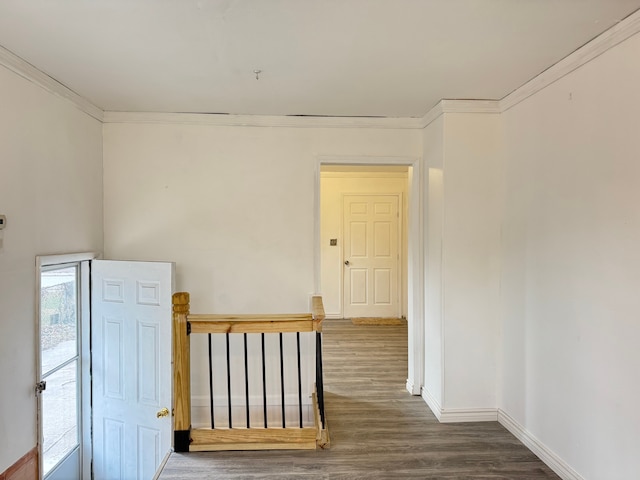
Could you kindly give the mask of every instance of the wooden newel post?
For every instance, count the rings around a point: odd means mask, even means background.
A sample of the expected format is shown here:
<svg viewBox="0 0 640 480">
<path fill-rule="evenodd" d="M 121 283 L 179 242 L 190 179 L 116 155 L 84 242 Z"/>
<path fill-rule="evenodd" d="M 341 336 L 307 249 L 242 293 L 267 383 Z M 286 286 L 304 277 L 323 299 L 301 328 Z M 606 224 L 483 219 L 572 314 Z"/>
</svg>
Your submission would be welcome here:
<svg viewBox="0 0 640 480">
<path fill-rule="evenodd" d="M 176 452 L 188 452 L 190 443 L 191 416 L 190 369 L 190 343 L 187 320 L 189 313 L 189 293 L 183 292 L 174 293 L 172 298 L 173 312 L 173 348 L 174 418 L 174 448 Z"/>
</svg>

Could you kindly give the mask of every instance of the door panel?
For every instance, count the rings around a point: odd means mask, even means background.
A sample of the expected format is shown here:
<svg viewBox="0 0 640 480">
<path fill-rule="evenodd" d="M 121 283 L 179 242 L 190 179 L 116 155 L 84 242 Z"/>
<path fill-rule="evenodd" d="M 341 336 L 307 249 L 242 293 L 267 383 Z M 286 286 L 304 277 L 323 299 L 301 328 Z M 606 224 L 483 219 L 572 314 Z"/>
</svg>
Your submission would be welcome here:
<svg viewBox="0 0 640 480">
<path fill-rule="evenodd" d="M 124 385 L 124 350 L 123 346 L 124 342 L 124 318 L 104 317 L 97 319 L 101 323 L 97 327 L 103 331 L 102 359 L 95 358 L 96 353 L 99 349 L 94 348 L 94 365 L 100 359 L 102 369 L 97 371 L 103 375 L 101 375 L 103 386 L 103 398 L 125 400 Z M 100 377 L 96 377 L 94 373 L 94 382 L 97 383 Z"/>
<path fill-rule="evenodd" d="M 137 342 L 138 352 L 137 373 L 138 383 L 137 381 L 139 399 L 140 403 L 145 405 L 156 406 L 160 404 L 160 382 L 158 367 L 160 359 L 159 346 L 159 325 L 147 322 L 138 321 L 137 326 Z"/>
<path fill-rule="evenodd" d="M 376 305 L 386 305 L 391 304 L 393 291 L 392 286 L 391 269 L 374 269 L 374 296 L 375 294 L 374 303 Z"/>
<path fill-rule="evenodd" d="M 92 276 L 94 288 L 92 292 L 93 344 L 94 454 L 94 471 L 96 480 L 126 479 L 152 479 L 171 445 L 171 417 L 158 418 L 156 414 L 163 408 L 171 409 L 171 296 L 173 292 L 173 263 L 103 261 L 93 261 Z"/>
<path fill-rule="evenodd" d="M 350 291 L 351 293 L 350 304 L 355 305 L 367 305 L 368 279 L 368 269 L 349 268 L 350 280 Z"/>
<path fill-rule="evenodd" d="M 100 449 L 97 441 L 94 450 L 94 454 L 97 458 L 102 457 L 100 472 L 96 472 L 96 479 L 102 475 L 106 478 L 120 479 L 124 478 L 124 446 L 125 425 L 123 421 L 115 420 L 107 418 L 103 418 L 100 426 L 102 430 L 100 438 L 102 442 L 102 449 Z M 94 431 L 101 431 L 96 427 L 94 421 Z"/>
<path fill-rule="evenodd" d="M 138 457 L 138 479 L 152 479 L 154 476 L 162 458 L 160 449 L 161 437 L 161 433 L 159 429 L 150 428 L 139 426 L 137 431 Z"/>
<path fill-rule="evenodd" d="M 392 234 L 391 229 L 392 226 L 390 222 L 374 222 L 374 257 L 378 259 L 386 258 L 390 258 L 391 254 L 391 238 Z"/>
<path fill-rule="evenodd" d="M 343 315 L 348 318 L 357 317 L 398 317 L 400 313 L 399 290 L 399 214 L 400 194 L 392 195 L 345 195 L 343 207 L 344 217 L 344 272 Z"/>
<path fill-rule="evenodd" d="M 350 258 L 354 259 L 359 258 L 367 259 L 367 248 L 368 244 L 367 239 L 367 223 L 355 221 L 351 221 L 349 224 L 350 246 Z"/>
</svg>

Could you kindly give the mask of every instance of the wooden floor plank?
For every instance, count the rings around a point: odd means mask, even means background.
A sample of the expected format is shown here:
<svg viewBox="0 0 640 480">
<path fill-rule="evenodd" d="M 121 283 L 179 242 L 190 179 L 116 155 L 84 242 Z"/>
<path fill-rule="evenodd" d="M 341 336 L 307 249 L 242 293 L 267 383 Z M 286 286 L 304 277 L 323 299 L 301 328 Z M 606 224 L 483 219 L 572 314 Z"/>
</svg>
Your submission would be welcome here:
<svg viewBox="0 0 640 480">
<path fill-rule="evenodd" d="M 405 388 L 407 373 L 407 326 L 354 326 L 350 320 L 323 320 L 324 348 L 325 398 L 331 441 L 330 450 L 294 451 L 219 452 L 171 454 L 159 480 L 188 479 L 192 480 L 256 478 L 265 479 L 387 479 L 414 478 L 438 480 L 469 479 L 535 480 L 560 478 L 497 422 L 442 424 L 438 422 L 421 398 L 409 395 Z"/>
</svg>

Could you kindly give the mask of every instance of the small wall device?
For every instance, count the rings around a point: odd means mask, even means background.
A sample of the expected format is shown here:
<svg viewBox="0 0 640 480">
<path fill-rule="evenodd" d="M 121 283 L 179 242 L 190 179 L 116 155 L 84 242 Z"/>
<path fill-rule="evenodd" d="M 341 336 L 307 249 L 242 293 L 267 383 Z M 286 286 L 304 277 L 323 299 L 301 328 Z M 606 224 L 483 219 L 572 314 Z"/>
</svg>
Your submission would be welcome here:
<svg viewBox="0 0 640 480">
<path fill-rule="evenodd" d="M 0 230 L 4 229 L 6 225 L 6 216 L 4 215 L 0 215 Z"/>
</svg>

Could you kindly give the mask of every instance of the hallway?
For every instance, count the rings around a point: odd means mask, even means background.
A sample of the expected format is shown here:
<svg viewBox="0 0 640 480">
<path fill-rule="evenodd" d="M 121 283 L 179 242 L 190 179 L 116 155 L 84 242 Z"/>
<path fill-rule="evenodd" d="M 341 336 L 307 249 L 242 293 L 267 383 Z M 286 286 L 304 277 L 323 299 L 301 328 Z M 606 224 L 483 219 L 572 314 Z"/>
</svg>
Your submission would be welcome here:
<svg viewBox="0 0 640 480">
<path fill-rule="evenodd" d="M 330 450 L 302 451 L 226 452 L 171 454 L 159 480 L 239 479 L 243 478 L 294 479 L 352 479 L 391 478 L 452 479 L 503 479 L 526 480 L 559 478 L 553 472 L 497 422 L 440 424 L 421 398 L 409 395 L 405 389 L 407 356 L 407 326 L 355 326 L 348 320 L 326 320 L 324 326 L 324 362 L 326 406 L 331 445 Z"/>
</svg>

